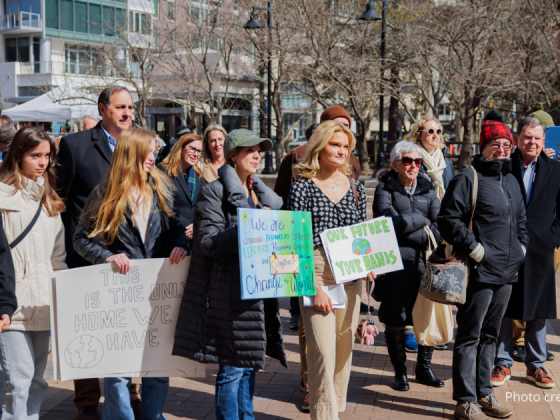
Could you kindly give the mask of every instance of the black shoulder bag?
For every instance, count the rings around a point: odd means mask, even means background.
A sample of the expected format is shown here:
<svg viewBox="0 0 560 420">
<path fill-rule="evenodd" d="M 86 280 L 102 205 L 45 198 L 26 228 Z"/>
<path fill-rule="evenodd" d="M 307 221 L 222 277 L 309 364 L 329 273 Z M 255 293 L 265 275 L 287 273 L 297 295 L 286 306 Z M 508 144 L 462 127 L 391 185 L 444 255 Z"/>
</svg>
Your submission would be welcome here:
<svg viewBox="0 0 560 420">
<path fill-rule="evenodd" d="M 32 229 L 36 223 L 40 215 L 42 207 L 40 203 L 39 207 L 30 223 L 29 224 L 23 232 L 13 241 L 9 244 L 10 248 L 10 249 L 14 249 L 28 234 Z"/>
</svg>

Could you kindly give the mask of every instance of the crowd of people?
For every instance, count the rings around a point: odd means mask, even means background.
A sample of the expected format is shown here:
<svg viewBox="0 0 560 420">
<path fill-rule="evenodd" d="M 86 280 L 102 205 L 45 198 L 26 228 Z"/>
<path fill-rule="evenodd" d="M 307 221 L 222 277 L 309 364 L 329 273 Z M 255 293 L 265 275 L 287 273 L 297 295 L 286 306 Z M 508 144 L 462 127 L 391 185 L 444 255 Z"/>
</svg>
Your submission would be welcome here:
<svg viewBox="0 0 560 420">
<path fill-rule="evenodd" d="M 396 143 L 390 154 L 391 168 L 380 172 L 372 209 L 374 217 L 392 217 L 404 269 L 377 277 L 373 272 L 344 284 L 346 307 L 336 309 L 322 287 L 337 284 L 321 241 L 323 231 L 366 221 L 368 202 L 356 156 L 351 114 L 338 105 L 327 108 L 306 133 L 308 142 L 285 155 L 273 190 L 256 176 L 262 153 L 273 149 L 273 143 L 243 128 L 227 132 L 219 125 L 210 125 L 200 137 L 181 125 L 174 139 L 157 154 L 158 143 L 154 132 L 132 127 L 133 101 L 127 88 L 113 85 L 100 94 L 98 104 L 101 119 L 86 117 L 79 132 L 62 138 L 58 147 L 46 133 L 28 126 L 16 132 L 10 120 L 0 117 L 0 226 L 0 367 L 4 375 L 0 399 L 2 419 L 38 419 L 47 384 L 43 378 L 49 350 L 49 272 L 110 262 L 121 274 L 130 271 L 131 259 L 169 258 L 172 265 L 191 255 L 190 267 L 178 317 L 172 354 L 200 362 L 219 364 L 214 395 L 217 420 L 252 419 L 257 370 L 264 368 L 266 354 L 287 367 L 278 299 L 241 300 L 237 208 L 311 212 L 316 292 L 312 306 L 304 306 L 302 298 L 292 298 L 290 327 L 298 329 L 301 367 L 301 389 L 307 393 L 302 405 L 313 420 L 336 420 L 346 406 L 355 332 L 358 326 L 363 286 L 378 302 L 396 390 L 409 391 L 406 351 L 417 352 L 415 375 L 417 382 L 436 388 L 445 386 L 432 369 L 433 350 L 449 348 L 445 341 L 437 347 L 415 339 L 413 310 L 427 265 L 428 247 L 432 242 L 447 255 L 460 252 L 469 256 L 469 275 L 465 303 L 457 307 L 457 329 L 453 351 L 453 398 L 457 403 L 454 415 L 457 419 L 507 418 L 513 414 L 492 392 L 511 378 L 513 358 L 526 362 L 526 379 L 543 389 L 556 386 L 542 364 L 554 357 L 546 352 L 546 319 L 556 319 L 554 252 L 560 244 L 560 165 L 544 144 L 545 127 L 554 123 L 542 110 L 519 121 L 514 135 L 495 111 L 485 116 L 480 135 L 480 154 L 456 174 L 451 160 L 445 154 L 442 127 L 437 118 L 421 118 L 412 128 L 407 140 Z M 103 419 L 162 420 L 169 387 L 169 377 L 144 377 L 139 385 L 126 377 L 104 377 Z M 101 394 L 99 378 L 74 380 L 74 400 L 79 420 L 98 420 Z"/>
</svg>

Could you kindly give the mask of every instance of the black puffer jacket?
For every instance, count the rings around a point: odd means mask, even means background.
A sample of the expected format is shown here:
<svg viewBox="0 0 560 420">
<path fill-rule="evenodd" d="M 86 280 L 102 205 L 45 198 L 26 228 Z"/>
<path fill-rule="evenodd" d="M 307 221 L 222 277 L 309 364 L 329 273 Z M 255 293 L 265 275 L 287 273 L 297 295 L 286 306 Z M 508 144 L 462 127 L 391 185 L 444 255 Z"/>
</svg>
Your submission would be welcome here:
<svg viewBox="0 0 560 420">
<path fill-rule="evenodd" d="M 438 225 L 444 239 L 456 248 L 470 254 L 480 242 L 484 248 L 484 258 L 479 264 L 472 260 L 471 280 L 492 284 L 504 284 L 517 281 L 519 269 L 524 260 L 522 245 L 527 248 L 528 238 L 526 227 L 526 212 L 522 194 L 518 182 L 512 174 L 512 159 L 488 160 L 477 154 L 472 161 L 478 175 L 478 192 L 473 222 L 473 231 L 469 230 L 474 175 L 471 168 L 463 168 L 451 182 L 442 201 L 440 213 L 438 217 Z"/>
<path fill-rule="evenodd" d="M 376 299 L 381 301 L 379 316 L 380 321 L 391 327 L 398 326 L 412 325 L 412 311 L 418 292 L 422 275 L 425 269 L 425 251 L 428 244 L 428 240 L 424 227 L 428 224 L 426 218 L 430 223 L 430 228 L 435 238 L 439 243 L 440 237 L 436 222 L 440 208 L 440 204 L 432 184 L 427 178 L 421 175 L 417 176 L 417 186 L 411 197 L 397 179 L 397 173 L 391 169 L 381 180 L 376 189 L 373 207 L 374 217 L 386 216 L 392 218 L 398 242 L 404 269 L 400 271 L 389 273 L 378 278 L 374 291 Z"/>
<path fill-rule="evenodd" d="M 115 254 L 123 253 L 130 259 L 155 258 L 168 258 L 174 247 L 180 247 L 189 251 L 188 243 L 181 224 L 176 217 L 167 217 L 159 208 L 156 194 L 154 193 L 153 202 L 146 237 L 146 243 L 143 242 L 139 231 L 133 224 L 130 209 L 125 214 L 126 222 L 119 226 L 118 235 L 111 245 L 101 246 L 99 242 L 87 237 L 93 231 L 94 219 L 102 199 L 102 186 L 97 186 L 88 197 L 81 215 L 77 229 L 73 239 L 73 244 L 76 251 L 80 256 L 93 264 L 104 264 L 106 259 Z M 167 204 L 173 209 L 172 202 Z"/>
<path fill-rule="evenodd" d="M 287 368 L 277 299 L 251 300 L 242 300 L 239 261 L 237 208 L 249 207 L 243 186 L 235 170 L 227 164 L 218 170 L 219 179 L 204 186 L 199 194 L 195 214 L 194 226 L 193 251 L 188 278 L 184 292 L 175 334 L 173 354 L 189 358 L 204 363 L 216 363 L 237 367 L 263 369 L 266 354 L 277 359 Z M 259 200 L 259 206 L 265 206 L 280 210 L 283 200 L 254 175 L 253 188 Z"/>
</svg>

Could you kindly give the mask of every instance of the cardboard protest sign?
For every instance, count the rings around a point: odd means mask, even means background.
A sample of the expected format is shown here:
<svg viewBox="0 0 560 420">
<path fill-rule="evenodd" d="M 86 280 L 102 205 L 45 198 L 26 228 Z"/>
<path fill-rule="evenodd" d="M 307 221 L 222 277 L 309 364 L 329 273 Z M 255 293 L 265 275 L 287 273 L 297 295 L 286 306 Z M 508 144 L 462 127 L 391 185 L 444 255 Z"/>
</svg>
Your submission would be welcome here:
<svg viewBox="0 0 560 420">
<path fill-rule="evenodd" d="M 51 327 L 54 377 L 59 380 L 122 376 L 164 376 L 197 377 L 205 376 L 205 365 L 180 357 L 171 355 L 176 324 L 191 257 L 187 257 L 178 265 L 171 265 L 167 259 L 131 260 L 131 270 L 123 275 L 109 264 L 105 264 L 51 273 Z"/>
<path fill-rule="evenodd" d="M 315 295 L 315 276 L 313 254 L 313 241 L 311 212 L 299 212 L 238 208 L 238 233 L 242 299 L 256 299 L 292 296 L 302 296 Z"/>
<path fill-rule="evenodd" d="M 401 270 L 403 266 L 398 244 L 391 218 L 381 217 L 351 226 L 327 230 L 320 234 L 336 283 L 342 283 L 362 278 L 370 271 L 380 274 Z"/>
</svg>

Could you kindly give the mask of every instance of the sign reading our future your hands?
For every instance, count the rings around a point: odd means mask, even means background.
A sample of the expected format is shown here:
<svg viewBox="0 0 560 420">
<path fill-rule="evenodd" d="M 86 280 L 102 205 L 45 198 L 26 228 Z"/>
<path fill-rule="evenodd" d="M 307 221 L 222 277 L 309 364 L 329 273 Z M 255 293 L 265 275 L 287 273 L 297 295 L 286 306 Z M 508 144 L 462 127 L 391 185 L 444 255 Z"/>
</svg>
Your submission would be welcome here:
<svg viewBox="0 0 560 420">
<path fill-rule="evenodd" d="M 365 277 L 369 271 L 373 271 L 377 274 L 381 274 L 401 270 L 403 266 L 398 244 L 391 218 L 381 217 L 354 225 L 324 231 L 320 236 L 337 283 L 342 283 Z"/>
<path fill-rule="evenodd" d="M 238 232 L 242 299 L 255 299 L 315 295 L 315 277 L 313 253 L 313 241 L 311 213 L 273 210 L 263 210 L 244 208 L 238 208 Z"/>
</svg>

